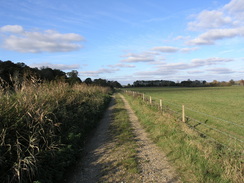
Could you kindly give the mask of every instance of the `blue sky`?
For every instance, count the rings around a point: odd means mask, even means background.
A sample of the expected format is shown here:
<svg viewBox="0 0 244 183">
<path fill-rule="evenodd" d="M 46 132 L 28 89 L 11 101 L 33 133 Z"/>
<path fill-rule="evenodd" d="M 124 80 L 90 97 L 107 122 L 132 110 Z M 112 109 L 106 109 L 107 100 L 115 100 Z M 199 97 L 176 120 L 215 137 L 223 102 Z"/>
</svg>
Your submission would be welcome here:
<svg viewBox="0 0 244 183">
<path fill-rule="evenodd" d="M 206 0 L 202 1 L 190 0 L 110 0 L 6 0 L 0 0 L 0 60 L 10 60 L 16 63 L 23 62 L 32 67 L 46 66 L 66 71 L 75 70 L 79 71 L 79 76 L 83 80 L 89 77 L 93 79 L 100 78 L 118 81 L 123 84 L 131 83 L 136 80 L 167 80 L 180 81 L 189 79 L 193 80 L 224 81 L 244 79 L 244 0 Z"/>
</svg>

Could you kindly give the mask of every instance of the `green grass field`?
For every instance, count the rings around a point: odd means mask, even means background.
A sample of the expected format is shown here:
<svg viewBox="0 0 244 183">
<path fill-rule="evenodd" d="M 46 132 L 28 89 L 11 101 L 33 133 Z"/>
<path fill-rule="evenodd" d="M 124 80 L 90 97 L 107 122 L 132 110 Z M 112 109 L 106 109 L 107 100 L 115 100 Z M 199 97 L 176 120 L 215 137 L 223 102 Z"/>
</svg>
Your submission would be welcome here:
<svg viewBox="0 0 244 183">
<path fill-rule="evenodd" d="M 244 87 L 193 87 L 189 88 L 173 87 L 141 87 L 139 88 L 130 88 L 126 90 L 129 90 L 144 93 L 146 98 L 150 98 L 148 97 L 151 96 L 154 102 L 159 104 L 159 100 L 162 99 L 164 108 L 168 108 L 178 112 L 179 117 L 180 115 L 183 103 L 184 104 L 186 116 L 189 117 L 187 123 L 203 133 L 215 139 L 219 142 L 226 145 L 231 146 L 235 148 L 243 148 L 244 136 L 244 125 L 243 121 L 244 117 Z"/>
</svg>

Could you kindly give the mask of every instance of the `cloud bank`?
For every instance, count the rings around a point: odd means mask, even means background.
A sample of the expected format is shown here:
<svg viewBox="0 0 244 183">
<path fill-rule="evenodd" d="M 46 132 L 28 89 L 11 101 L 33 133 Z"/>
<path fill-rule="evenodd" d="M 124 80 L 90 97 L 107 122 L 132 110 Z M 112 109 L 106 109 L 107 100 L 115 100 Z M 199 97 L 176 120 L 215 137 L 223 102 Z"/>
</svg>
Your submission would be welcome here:
<svg viewBox="0 0 244 183">
<path fill-rule="evenodd" d="M 68 52 L 77 50 L 83 47 L 81 46 L 83 45 L 78 44 L 78 42 L 84 41 L 84 38 L 78 34 L 72 33 L 63 34 L 53 30 L 47 30 L 43 32 L 33 31 L 25 31 L 23 27 L 19 25 L 5 25 L 7 26 L 0 27 L 0 32 L 3 36 L 3 38 L 2 47 L 8 50 L 26 53 L 30 53 L 51 52 Z"/>
<path fill-rule="evenodd" d="M 125 57 L 127 58 L 120 61 L 122 62 L 132 63 L 141 62 L 153 62 L 154 60 L 154 55 L 155 53 L 148 52 L 144 52 L 140 54 L 138 54 L 130 53 L 122 56 L 120 57 Z"/>
<path fill-rule="evenodd" d="M 188 23 L 188 29 L 192 31 L 205 31 L 202 33 L 198 36 L 187 42 L 188 45 L 213 45 L 218 40 L 237 37 L 244 37 L 244 1 L 238 0 L 233 0 L 227 4 L 220 8 L 216 10 L 204 10 L 197 15 L 194 16 L 195 20 L 191 22 Z"/>
<path fill-rule="evenodd" d="M 202 67 L 208 67 L 215 66 L 221 63 L 222 64 L 234 61 L 233 59 L 224 58 L 220 58 L 216 57 L 217 58 L 198 59 L 193 59 L 188 63 L 184 63 L 180 62 L 176 63 L 163 63 L 160 65 L 158 65 L 154 71 L 144 71 L 136 72 L 136 74 L 141 75 L 162 75 L 160 76 L 169 75 L 174 75 L 180 72 L 189 70 L 190 69 L 194 69 L 198 68 L 202 70 L 189 71 L 186 73 L 191 74 L 202 73 L 206 71 L 211 71 L 211 73 L 220 74 L 224 74 L 225 70 L 227 75 L 228 74 L 233 73 L 232 71 L 227 68 L 213 68 L 205 69 Z"/>
<path fill-rule="evenodd" d="M 43 67 L 48 67 L 53 69 L 68 70 L 75 70 L 80 68 L 80 65 L 78 64 L 66 65 L 68 64 L 54 64 L 46 62 L 47 63 L 40 63 L 32 64 L 29 66 L 34 67 L 40 68 Z"/>
<path fill-rule="evenodd" d="M 113 68 L 110 69 L 102 68 L 100 69 L 99 69 L 95 71 L 84 71 L 78 72 L 82 75 L 84 75 L 94 77 L 98 77 L 100 73 L 101 74 L 104 74 L 113 73 L 117 71 L 119 71 L 119 69 Z"/>
</svg>

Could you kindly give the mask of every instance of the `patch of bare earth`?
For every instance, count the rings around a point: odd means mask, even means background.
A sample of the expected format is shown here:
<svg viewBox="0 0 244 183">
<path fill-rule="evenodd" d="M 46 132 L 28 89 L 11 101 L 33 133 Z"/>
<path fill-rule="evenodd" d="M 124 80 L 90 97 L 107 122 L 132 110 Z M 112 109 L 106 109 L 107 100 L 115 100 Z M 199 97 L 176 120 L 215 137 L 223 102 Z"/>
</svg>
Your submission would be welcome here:
<svg viewBox="0 0 244 183">
<path fill-rule="evenodd" d="M 158 148 L 147 136 L 145 130 L 141 127 L 137 117 L 124 97 L 120 95 L 123 100 L 135 133 L 135 140 L 138 144 L 137 155 L 139 173 L 132 172 L 128 172 L 125 167 L 118 163 L 127 158 L 126 153 L 128 151 L 124 145 L 118 146 L 115 138 L 111 135 L 109 126 L 113 121 L 113 112 L 115 105 L 114 97 L 100 124 L 97 128 L 92 137 L 84 148 L 84 152 L 76 170 L 74 170 L 66 182 L 69 183 L 79 183 L 114 182 L 124 183 L 128 182 L 141 183 L 141 182 L 150 183 L 152 182 L 157 183 L 166 183 L 181 182 L 174 172 L 174 171 L 167 161 L 165 156 Z"/>
</svg>

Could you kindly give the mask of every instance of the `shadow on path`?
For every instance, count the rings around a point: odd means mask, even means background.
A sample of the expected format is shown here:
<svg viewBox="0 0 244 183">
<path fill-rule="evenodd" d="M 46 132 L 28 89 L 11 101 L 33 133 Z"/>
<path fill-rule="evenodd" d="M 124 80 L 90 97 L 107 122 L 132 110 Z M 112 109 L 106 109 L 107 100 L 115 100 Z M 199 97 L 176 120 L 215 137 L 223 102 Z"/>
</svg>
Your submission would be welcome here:
<svg viewBox="0 0 244 183">
<path fill-rule="evenodd" d="M 102 175 L 101 174 L 102 168 L 105 166 L 110 166 L 107 164 L 114 163 L 112 162 L 107 162 L 106 165 L 101 162 L 103 161 L 100 160 L 106 151 L 106 146 L 109 142 L 108 137 L 109 139 L 108 131 L 110 123 L 111 123 L 113 110 L 115 102 L 115 100 L 113 96 L 112 99 L 107 110 L 106 111 L 103 118 L 100 122 L 98 126 L 94 131 L 90 138 L 87 141 L 84 147 L 84 150 L 81 155 L 81 158 L 72 172 L 72 170 L 67 170 L 70 172 L 66 180 L 64 180 L 64 183 L 97 183 Z"/>
</svg>

